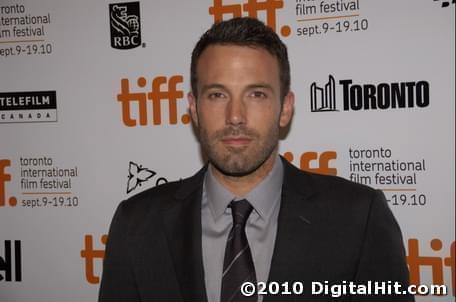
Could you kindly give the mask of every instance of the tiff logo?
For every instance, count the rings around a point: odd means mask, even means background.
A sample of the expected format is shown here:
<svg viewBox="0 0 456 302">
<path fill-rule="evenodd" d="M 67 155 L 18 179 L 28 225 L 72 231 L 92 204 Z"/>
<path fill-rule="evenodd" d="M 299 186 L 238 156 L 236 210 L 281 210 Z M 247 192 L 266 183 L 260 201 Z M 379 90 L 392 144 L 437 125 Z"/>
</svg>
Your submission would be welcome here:
<svg viewBox="0 0 456 302">
<path fill-rule="evenodd" d="M 424 256 L 420 255 L 419 246 L 419 241 L 416 239 L 408 239 L 408 251 L 407 262 L 409 267 L 410 277 L 410 283 L 417 285 L 421 284 L 421 269 L 424 267 L 430 267 L 432 275 L 432 284 L 440 285 L 444 285 L 444 266 L 449 267 L 451 271 L 451 280 L 453 296 L 456 296 L 456 286 L 455 281 L 456 277 L 455 264 L 456 266 L 455 246 L 455 242 L 452 242 L 450 248 L 450 255 L 444 258 L 435 256 Z M 433 251 L 440 251 L 443 246 L 441 239 L 434 239 L 430 241 L 430 246 Z"/>
<path fill-rule="evenodd" d="M 22 268 L 21 245 L 21 240 L 14 240 L 14 250 L 13 252 L 12 241 L 10 240 L 4 240 L 4 256 L 0 258 L 0 272 L 4 272 L 4 275 L 0 274 L 0 281 L 4 281 L 9 282 L 14 281 L 18 282 L 22 281 Z M 13 269 L 12 256 L 14 253 L 14 264 L 15 280 L 12 279 L 13 273 Z"/>
<path fill-rule="evenodd" d="M 105 254 L 104 246 L 102 249 L 94 249 L 93 244 L 93 239 L 92 235 L 85 235 L 84 242 L 85 244 L 84 249 L 80 251 L 80 255 L 85 261 L 85 274 L 87 282 L 91 284 L 98 284 L 100 281 L 100 277 L 97 275 L 95 275 L 95 269 L 94 271 L 95 263 L 95 259 L 100 260 L 101 263 L 104 258 Z M 100 242 L 104 245 L 106 245 L 108 236 L 105 234 L 100 237 Z"/>
<path fill-rule="evenodd" d="M 335 80 L 333 76 L 329 74 L 329 81 L 325 84 L 324 88 L 318 87 L 314 81 L 311 85 L 310 91 L 311 107 L 311 112 L 339 111 L 336 108 Z"/>
<path fill-rule="evenodd" d="M 162 101 L 167 100 L 169 116 L 169 124 L 174 125 L 178 123 L 177 101 L 183 98 L 184 94 L 182 90 L 177 89 L 177 84 L 183 83 L 183 76 L 179 75 L 174 75 L 169 78 L 162 76 L 157 76 L 152 80 L 150 92 L 130 92 L 130 83 L 129 79 L 121 79 L 121 92 L 117 96 L 117 100 L 121 103 L 122 117 L 123 123 L 129 127 L 134 127 L 138 125 L 138 120 L 141 127 L 149 124 L 158 125 L 162 125 Z M 140 89 L 146 87 L 148 81 L 143 77 L 137 78 L 137 85 Z M 191 120 L 189 114 L 183 114 L 180 121 L 184 124 L 188 124 Z M 131 110 L 134 104 L 137 114 L 133 115 Z M 150 123 L 150 111 L 152 111 L 151 118 Z"/>
<path fill-rule="evenodd" d="M 111 47 L 117 49 L 131 49 L 137 47 L 141 44 L 140 8 L 140 2 L 129 2 L 127 3 L 117 3 L 109 5 L 110 21 Z"/>
<path fill-rule="evenodd" d="M 319 154 L 316 152 L 305 152 L 301 154 L 299 168 L 304 171 L 312 172 L 320 174 L 329 175 L 337 175 L 337 169 L 329 166 L 331 160 L 337 159 L 337 153 L 334 151 L 326 151 Z M 282 156 L 290 162 L 293 162 L 294 156 L 292 152 L 285 152 Z"/>
<path fill-rule="evenodd" d="M 9 199 L 6 195 L 6 183 L 10 181 L 12 179 L 10 174 L 6 173 L 5 169 L 11 165 L 11 161 L 6 159 L 1 159 L 0 162 L 0 207 L 5 206 L 6 204 L 6 200 L 8 200 L 9 205 L 13 207 L 17 205 L 17 201 L 16 197 L 9 197 Z"/>
<path fill-rule="evenodd" d="M 284 6 L 284 0 L 266 0 L 262 1 L 254 0 L 248 0 L 241 4 L 224 4 L 222 0 L 213 0 L 213 6 L 209 7 L 209 14 L 214 17 L 214 22 L 220 22 L 224 20 L 224 15 L 229 15 L 234 18 L 235 17 L 242 17 L 244 11 L 247 13 L 249 17 L 258 18 L 258 14 L 261 12 L 264 12 L 266 16 L 266 25 L 276 32 L 276 13 L 278 9 L 282 9 Z M 280 34 L 285 37 L 289 36 L 291 33 L 291 28 L 287 25 L 283 25 L 280 30 Z"/>
</svg>

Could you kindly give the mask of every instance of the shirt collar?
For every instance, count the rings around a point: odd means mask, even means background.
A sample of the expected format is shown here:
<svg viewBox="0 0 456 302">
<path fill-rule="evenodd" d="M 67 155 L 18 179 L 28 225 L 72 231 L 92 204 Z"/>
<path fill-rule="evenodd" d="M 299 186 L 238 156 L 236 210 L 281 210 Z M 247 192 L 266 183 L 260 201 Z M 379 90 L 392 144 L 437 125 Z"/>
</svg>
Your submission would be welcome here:
<svg viewBox="0 0 456 302">
<path fill-rule="evenodd" d="M 283 181 L 283 165 L 280 158 L 277 157 L 271 170 L 265 178 L 260 183 L 244 196 L 237 196 L 225 188 L 216 178 L 213 174 L 211 167 L 207 170 L 204 182 L 204 189 L 206 193 L 208 204 L 214 220 L 218 220 L 223 214 L 231 201 L 234 200 L 247 199 L 261 218 L 267 220 L 273 211 L 276 202 L 280 201 L 281 190 Z"/>
</svg>

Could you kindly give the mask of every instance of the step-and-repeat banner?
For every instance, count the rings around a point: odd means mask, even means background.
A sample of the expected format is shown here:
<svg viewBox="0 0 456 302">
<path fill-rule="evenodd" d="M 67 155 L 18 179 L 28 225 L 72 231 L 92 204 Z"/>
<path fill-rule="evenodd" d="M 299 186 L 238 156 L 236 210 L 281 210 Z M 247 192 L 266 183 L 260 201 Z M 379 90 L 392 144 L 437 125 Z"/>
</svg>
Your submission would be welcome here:
<svg viewBox="0 0 456 302">
<path fill-rule="evenodd" d="M 17 302 L 32 301 L 61 302 L 96 301 L 108 228 L 114 211 L 120 201 L 148 188 L 192 175 L 203 163 L 188 113 L 186 95 L 189 90 L 190 53 L 199 36 L 216 21 L 238 16 L 256 16 L 277 32 L 288 46 L 292 71 L 292 89 L 296 95 L 296 108 L 289 134 L 280 144 L 280 153 L 301 169 L 339 176 L 383 190 L 403 232 L 411 281 L 415 284 L 445 284 L 449 295 L 441 297 L 418 296 L 416 301 L 454 301 L 455 290 L 455 1 L 429 0 L 263 0 L 147 1 L 119 2 L 112 1 L 0 0 L 0 301 Z"/>
</svg>

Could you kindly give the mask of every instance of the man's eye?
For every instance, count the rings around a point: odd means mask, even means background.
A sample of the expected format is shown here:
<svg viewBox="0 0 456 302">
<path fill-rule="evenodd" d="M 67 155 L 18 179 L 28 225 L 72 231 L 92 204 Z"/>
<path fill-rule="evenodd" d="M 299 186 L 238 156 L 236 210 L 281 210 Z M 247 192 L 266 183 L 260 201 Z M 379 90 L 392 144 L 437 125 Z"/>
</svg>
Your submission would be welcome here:
<svg viewBox="0 0 456 302">
<path fill-rule="evenodd" d="M 253 91 L 251 94 L 252 97 L 257 98 L 265 98 L 267 97 L 266 93 L 265 93 L 261 91 Z"/>
<path fill-rule="evenodd" d="M 213 93 L 209 93 L 208 96 L 209 99 L 215 99 L 224 98 L 224 94 L 220 92 L 211 92 Z"/>
</svg>

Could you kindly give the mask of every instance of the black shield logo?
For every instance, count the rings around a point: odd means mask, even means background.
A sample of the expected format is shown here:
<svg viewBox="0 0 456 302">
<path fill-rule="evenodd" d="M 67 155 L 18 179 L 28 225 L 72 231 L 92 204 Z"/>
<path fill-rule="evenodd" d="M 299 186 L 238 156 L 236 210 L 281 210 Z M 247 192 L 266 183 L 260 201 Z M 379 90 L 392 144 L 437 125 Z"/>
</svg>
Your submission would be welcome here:
<svg viewBox="0 0 456 302">
<path fill-rule="evenodd" d="M 127 3 L 119 3 L 109 4 L 110 21 L 111 43 L 111 47 L 117 49 L 130 49 L 138 47 L 141 43 L 141 33 L 140 10 L 140 2 L 129 2 Z"/>
</svg>

